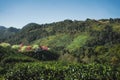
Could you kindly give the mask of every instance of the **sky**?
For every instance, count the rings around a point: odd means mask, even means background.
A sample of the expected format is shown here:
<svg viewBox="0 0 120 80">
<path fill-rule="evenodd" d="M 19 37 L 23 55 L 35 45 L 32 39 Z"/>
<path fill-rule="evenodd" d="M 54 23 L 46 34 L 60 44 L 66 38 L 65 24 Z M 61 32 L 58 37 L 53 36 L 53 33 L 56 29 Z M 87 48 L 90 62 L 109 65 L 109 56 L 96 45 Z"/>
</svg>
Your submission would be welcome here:
<svg viewBox="0 0 120 80">
<path fill-rule="evenodd" d="M 66 20 L 64 19 L 79 20 L 86 20 L 86 18 L 95 19 L 100 19 L 105 18 L 103 19 L 116 18 L 120 18 L 120 0 L 0 0 L 0 25 L 8 27 L 12 27 L 21 28 L 27 24 L 32 22 L 33 23 L 43 24 L 48 23 L 56 22 Z"/>
</svg>

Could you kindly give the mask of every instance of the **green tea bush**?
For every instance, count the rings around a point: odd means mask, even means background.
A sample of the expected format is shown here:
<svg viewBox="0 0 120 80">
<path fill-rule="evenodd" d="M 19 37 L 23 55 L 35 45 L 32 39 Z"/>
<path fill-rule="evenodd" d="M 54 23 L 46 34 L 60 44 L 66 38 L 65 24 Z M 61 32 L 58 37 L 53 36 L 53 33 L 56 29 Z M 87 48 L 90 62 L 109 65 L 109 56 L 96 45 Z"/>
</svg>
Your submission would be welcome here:
<svg viewBox="0 0 120 80">
<path fill-rule="evenodd" d="M 17 56 L 13 57 L 14 56 L 10 56 L 5 58 L 1 61 L 1 64 L 7 64 L 8 62 L 8 64 L 21 62 L 34 62 L 36 60 L 29 57 L 22 57 L 22 58 Z"/>
<path fill-rule="evenodd" d="M 3 69 L 0 65 L 0 75 L 2 73 Z"/>
<path fill-rule="evenodd" d="M 59 54 L 55 53 L 50 51 L 42 50 L 39 49 L 39 50 L 28 52 L 24 52 L 22 53 L 28 56 L 32 57 L 39 60 L 43 61 L 56 60 L 59 58 Z"/>
<path fill-rule="evenodd" d="M 39 48 L 39 45 L 33 45 L 32 48 L 34 50 Z"/>
<path fill-rule="evenodd" d="M 12 47 L 10 48 L 17 50 L 20 48 L 20 45 L 12 45 Z"/>
<path fill-rule="evenodd" d="M 8 62 L 8 64 L 12 63 L 23 62 L 33 62 L 38 60 L 35 59 L 30 57 L 20 53 L 21 52 L 18 52 L 11 48 L 7 48 L 3 47 L 0 46 L 0 65 L 6 65 Z"/>
<path fill-rule="evenodd" d="M 95 63 L 89 64 L 69 64 L 57 62 L 49 62 L 51 63 L 47 62 L 49 63 L 30 63 L 16 64 L 16 66 L 12 69 L 9 71 L 8 72 L 5 77 L 6 79 L 7 80 L 111 80 L 115 79 L 116 80 L 120 79 L 120 73 L 118 71 L 114 71 L 112 67 L 110 65 L 94 64 Z"/>
<path fill-rule="evenodd" d="M 9 47 L 12 46 L 8 43 L 0 43 L 0 46 L 4 47 L 7 48 L 5 47 Z"/>
</svg>

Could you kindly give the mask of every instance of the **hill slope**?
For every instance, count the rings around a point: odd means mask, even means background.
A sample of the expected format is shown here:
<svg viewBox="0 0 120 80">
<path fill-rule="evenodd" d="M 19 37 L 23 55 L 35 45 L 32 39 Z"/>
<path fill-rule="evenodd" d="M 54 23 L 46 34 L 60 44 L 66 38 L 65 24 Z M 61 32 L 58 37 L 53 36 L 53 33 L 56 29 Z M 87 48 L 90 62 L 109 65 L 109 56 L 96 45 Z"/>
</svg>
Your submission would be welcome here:
<svg viewBox="0 0 120 80">
<path fill-rule="evenodd" d="M 104 59 L 103 56 L 107 56 L 110 57 L 105 59 L 107 60 L 112 57 L 114 56 L 118 61 L 119 59 L 119 51 L 113 46 L 119 46 L 120 44 L 120 19 L 118 18 L 114 19 L 108 19 L 94 20 L 88 19 L 85 21 L 78 21 L 66 20 L 59 22 L 48 24 L 44 24 L 38 25 L 40 24 L 32 23 L 28 24 L 25 26 L 19 31 L 8 39 L 5 39 L 3 40 L 12 44 L 18 44 L 23 43 L 27 45 L 31 44 L 32 45 L 36 44 L 38 45 L 42 45 L 49 46 L 51 50 L 56 52 L 60 54 L 64 54 L 66 53 L 71 54 L 76 57 L 79 58 L 77 59 L 84 62 L 88 62 L 91 60 L 100 62 L 103 61 L 104 63 Z M 112 53 L 114 53 L 110 50 L 113 48 L 116 50 L 113 55 Z M 113 56 L 109 56 L 112 54 Z M 103 54 L 104 53 L 106 54 Z M 94 57 L 95 56 L 97 57 Z"/>
<path fill-rule="evenodd" d="M 112 80 L 114 79 L 119 80 L 120 78 L 120 46 L 120 19 L 108 19 L 94 20 L 88 19 L 85 21 L 78 21 L 66 20 L 59 22 L 48 24 L 44 24 L 40 25 L 35 23 L 32 23 L 28 24 L 18 31 L 17 30 L 12 28 L 6 29 L 2 28 L 4 33 L 5 33 L 7 29 L 8 34 L 10 32 L 16 33 L 11 35 L 10 36 L 9 38 L 4 35 L 3 34 L 4 40 L 0 40 L 2 42 L 8 42 L 12 44 L 18 44 L 22 43 L 22 47 L 21 45 L 13 45 L 8 44 L 6 48 L 6 43 L 4 43 L 0 44 L 3 47 L 0 47 L 0 79 L 32 79 L 67 79 L 65 80 L 72 79 L 81 79 L 85 80 L 92 79 L 99 80 L 104 79 L 108 79 Z M 20 47 L 14 50 L 12 46 L 20 46 Z M 41 47 L 45 46 L 48 50 L 42 50 Z M 22 51 L 19 50 L 23 48 L 25 51 L 20 52 Z M 32 48 L 36 46 L 38 48 Z M 31 50 L 27 51 L 27 49 Z M 50 60 L 55 60 L 53 61 Z"/>
<path fill-rule="evenodd" d="M 0 26 L 0 42 L 2 42 L 9 39 L 10 38 L 16 34 L 16 33 L 20 30 L 13 27 L 7 28 L 3 26 Z"/>
</svg>

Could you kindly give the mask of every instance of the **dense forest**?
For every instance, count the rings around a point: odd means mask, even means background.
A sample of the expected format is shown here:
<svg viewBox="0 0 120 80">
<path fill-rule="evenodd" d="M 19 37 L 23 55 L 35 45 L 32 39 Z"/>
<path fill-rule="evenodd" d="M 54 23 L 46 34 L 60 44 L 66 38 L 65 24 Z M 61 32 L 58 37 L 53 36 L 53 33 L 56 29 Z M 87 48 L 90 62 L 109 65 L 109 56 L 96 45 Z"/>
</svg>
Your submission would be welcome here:
<svg viewBox="0 0 120 80">
<path fill-rule="evenodd" d="M 110 18 L 111 19 L 102 19 L 98 20 L 90 19 L 86 19 L 85 21 L 81 21 L 75 20 L 74 21 L 67 19 L 63 21 L 51 23 L 49 24 L 44 24 L 30 23 L 26 25 L 21 29 L 17 29 L 13 27 L 7 28 L 3 26 L 0 26 L 0 75 L 0 79 L 11 80 L 119 80 L 120 78 L 120 25 L 120 21 L 119 17 L 114 19 Z"/>
</svg>

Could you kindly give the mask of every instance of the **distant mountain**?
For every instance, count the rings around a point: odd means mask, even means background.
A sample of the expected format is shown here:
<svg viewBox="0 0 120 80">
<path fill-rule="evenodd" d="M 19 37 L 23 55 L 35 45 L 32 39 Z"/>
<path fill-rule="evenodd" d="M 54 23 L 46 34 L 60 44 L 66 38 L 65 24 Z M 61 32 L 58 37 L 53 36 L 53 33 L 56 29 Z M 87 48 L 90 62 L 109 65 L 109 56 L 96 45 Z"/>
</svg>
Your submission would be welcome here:
<svg viewBox="0 0 120 80">
<path fill-rule="evenodd" d="M 103 19 L 97 20 L 91 19 L 87 19 L 84 21 L 79 21 L 75 20 L 75 21 L 70 20 L 66 20 L 58 22 L 56 22 L 48 24 L 40 24 L 42 25 L 35 23 L 30 23 L 26 25 L 21 29 L 17 29 L 12 27 L 10 28 L 8 28 L 0 27 L 5 29 L 0 34 L 1 36 L 0 37 L 0 41 L 2 41 L 1 39 L 2 39 L 6 42 L 8 42 L 12 44 L 18 44 L 22 42 L 26 43 L 24 44 L 29 44 L 35 41 L 46 37 L 53 36 L 59 34 L 71 34 L 71 38 L 72 37 L 75 35 L 86 33 L 90 35 L 90 34 L 92 35 L 96 35 L 102 31 L 107 25 L 112 26 L 113 31 L 118 32 L 116 33 L 117 35 L 120 31 L 120 26 L 119 28 L 120 23 L 120 19 L 118 18 L 114 19 Z"/>
<path fill-rule="evenodd" d="M 14 43 L 15 42 L 19 43 L 23 42 L 27 44 L 31 42 L 32 41 L 42 38 L 44 36 L 45 37 L 46 32 L 44 31 L 42 26 L 38 24 L 34 23 L 30 23 L 26 25 L 21 29 L 20 29 L 18 33 L 10 39 L 8 40 L 10 43 Z M 13 40 L 13 38 L 14 38 L 14 39 Z"/>
<path fill-rule="evenodd" d="M 19 31 L 20 29 L 15 28 L 13 27 L 9 27 L 11 28 L 7 28 L 6 31 L 11 32 L 15 32 L 15 33 Z"/>
<path fill-rule="evenodd" d="M 0 26 L 0 30 L 3 30 L 7 28 L 3 26 Z"/>
<path fill-rule="evenodd" d="M 25 32 L 23 31 L 28 32 L 32 30 L 40 28 L 40 25 L 36 23 L 30 23 L 26 25 L 21 29 L 21 32 Z"/>
<path fill-rule="evenodd" d="M 11 38 L 11 36 L 14 36 L 18 31 L 19 33 L 19 29 L 13 27 L 7 28 L 3 26 L 0 26 L 0 42 L 5 42 L 3 41 L 7 40 Z"/>
<path fill-rule="evenodd" d="M 30 23 L 26 25 L 21 29 L 32 28 L 36 28 L 40 25 L 36 23 Z"/>
</svg>

